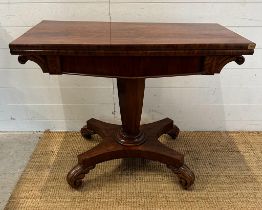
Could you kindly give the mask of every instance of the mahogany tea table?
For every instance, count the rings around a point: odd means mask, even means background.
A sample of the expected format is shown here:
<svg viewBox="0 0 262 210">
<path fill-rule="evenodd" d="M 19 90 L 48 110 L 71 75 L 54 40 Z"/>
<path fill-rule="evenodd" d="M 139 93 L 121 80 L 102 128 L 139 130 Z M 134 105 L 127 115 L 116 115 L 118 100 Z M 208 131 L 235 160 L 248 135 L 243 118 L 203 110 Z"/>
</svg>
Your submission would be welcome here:
<svg viewBox="0 0 262 210">
<path fill-rule="evenodd" d="M 94 134 L 100 135 L 103 140 L 100 144 L 78 156 L 78 164 L 67 174 L 67 183 L 75 189 L 80 186 L 85 175 L 99 163 L 118 158 L 143 158 L 161 162 L 167 165 L 179 178 L 181 185 L 186 189 L 194 183 L 195 178 L 194 174 L 184 163 L 184 155 L 167 147 L 157 140 L 163 134 L 168 134 L 175 139 L 180 131 L 174 124 L 172 120 L 168 118 L 148 124 L 140 125 L 145 85 L 145 78 L 200 74 L 212 75 L 220 72 L 227 63 L 234 61 L 240 65 L 244 63 L 244 55 L 252 55 L 256 44 L 248 40 L 218 24 L 142 23 L 100 22 L 43 21 L 9 44 L 11 54 L 19 55 L 18 59 L 20 63 L 24 64 L 29 60 L 36 62 L 46 74 L 73 74 L 117 78 L 118 93 L 122 125 L 111 124 L 94 119 L 89 119 L 81 130 L 82 137 L 89 138 Z"/>
</svg>

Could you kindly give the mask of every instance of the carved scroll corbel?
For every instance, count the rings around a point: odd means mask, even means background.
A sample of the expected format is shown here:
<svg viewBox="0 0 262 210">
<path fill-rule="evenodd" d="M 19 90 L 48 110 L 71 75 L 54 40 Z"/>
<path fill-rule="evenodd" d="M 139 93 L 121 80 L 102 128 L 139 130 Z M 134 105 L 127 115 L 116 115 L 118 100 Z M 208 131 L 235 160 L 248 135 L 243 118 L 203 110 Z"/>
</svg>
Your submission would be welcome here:
<svg viewBox="0 0 262 210">
<path fill-rule="evenodd" d="M 48 68 L 47 61 L 45 57 L 46 56 L 36 55 L 19 55 L 18 58 L 19 63 L 24 64 L 29 60 L 30 60 L 38 64 L 44 73 L 48 73 Z"/>
<path fill-rule="evenodd" d="M 238 65 L 242 65 L 245 61 L 245 59 L 242 55 L 240 56 L 209 56 L 205 58 L 203 68 L 203 74 L 211 74 L 211 75 L 216 73 L 220 73 L 224 66 L 230 62 L 235 61 Z"/>
</svg>

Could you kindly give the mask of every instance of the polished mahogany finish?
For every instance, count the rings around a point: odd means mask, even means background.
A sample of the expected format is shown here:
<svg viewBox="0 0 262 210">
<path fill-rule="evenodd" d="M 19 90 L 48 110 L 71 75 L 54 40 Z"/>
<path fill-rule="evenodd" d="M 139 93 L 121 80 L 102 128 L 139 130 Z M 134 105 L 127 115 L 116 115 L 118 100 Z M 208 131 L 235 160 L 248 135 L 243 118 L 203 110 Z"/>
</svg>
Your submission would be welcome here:
<svg viewBox="0 0 262 210">
<path fill-rule="evenodd" d="M 118 50 L 125 51 L 137 50 L 146 52 L 155 51 L 193 50 L 243 50 L 254 49 L 255 44 L 218 24 L 194 23 L 147 23 L 95 22 L 67 21 L 43 21 L 10 44 L 10 48 L 16 48 L 31 50 L 53 50 L 51 49 L 60 50 L 68 49 L 71 51 L 76 51 L 85 50 L 97 52 L 99 50 L 111 53 Z"/>
<path fill-rule="evenodd" d="M 70 185 L 75 188 L 80 186 L 85 175 L 99 163 L 118 158 L 143 158 L 158 161 L 165 164 L 178 176 L 183 187 L 188 189 L 194 182 L 195 178 L 194 174 L 184 163 L 183 155 L 165 146 L 158 141 L 159 136 L 165 133 L 175 139 L 179 133 L 178 127 L 174 125 L 172 120 L 167 118 L 150 124 L 140 125 L 145 85 L 145 78 L 197 74 L 211 74 L 219 73 L 226 64 L 233 61 L 240 65 L 245 61 L 243 55 L 252 55 L 256 44 L 217 24 L 146 23 L 127 23 L 52 21 L 43 21 L 10 44 L 10 50 L 11 54 L 19 55 L 18 60 L 23 64 L 30 60 L 35 62 L 42 68 L 43 72 L 51 74 L 76 74 L 117 78 L 118 93 L 122 125 L 115 125 L 92 119 L 88 120 L 86 124 L 81 130 L 82 136 L 88 139 L 94 134 L 100 135 L 104 141 L 85 153 L 78 155 L 78 164 L 68 173 L 67 180 Z"/>
<path fill-rule="evenodd" d="M 231 61 L 235 61 L 239 63 L 243 62 L 242 55 L 253 54 L 254 50 L 255 44 L 233 32 L 217 24 L 180 24 L 138 23 L 119 23 L 85 22 L 43 21 L 37 25 L 16 40 L 10 43 L 10 48 L 11 54 L 23 55 L 18 59 L 22 63 L 31 60 L 39 64 L 43 71 L 52 74 L 79 74 L 95 76 L 112 77 L 142 78 L 197 74 L 210 74 L 219 73 L 225 64 Z"/>
<path fill-rule="evenodd" d="M 122 124 L 122 128 L 118 132 L 118 142 L 124 145 L 129 145 L 140 144 L 145 142 L 144 133 L 140 131 L 140 123 L 142 111 L 145 83 L 145 79 L 143 78 L 141 79 L 117 79 L 117 83 L 119 100 L 120 111 Z"/>
</svg>

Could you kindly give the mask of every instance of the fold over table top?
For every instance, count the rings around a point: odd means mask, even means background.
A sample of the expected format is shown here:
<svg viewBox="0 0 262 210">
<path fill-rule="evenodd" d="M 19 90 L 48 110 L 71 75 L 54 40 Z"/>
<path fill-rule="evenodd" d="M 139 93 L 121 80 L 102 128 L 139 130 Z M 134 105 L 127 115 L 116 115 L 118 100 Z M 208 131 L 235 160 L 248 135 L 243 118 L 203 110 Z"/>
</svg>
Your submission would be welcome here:
<svg viewBox="0 0 262 210">
<path fill-rule="evenodd" d="M 184 52 L 194 51 L 195 54 L 213 51 L 226 52 L 224 51 L 236 52 L 239 54 L 252 54 L 255 47 L 254 43 L 239 35 L 218 24 L 202 23 L 127 23 L 115 22 L 111 23 L 107 22 L 65 21 L 42 21 L 10 44 L 10 49 L 12 54 L 19 54 L 22 52 L 29 52 L 33 50 L 35 55 L 36 52 L 43 53 L 43 51 L 51 53 L 55 53 L 71 50 L 71 54 L 80 51 L 87 51 L 92 52 L 99 51 L 108 52 L 121 51 L 121 53 L 144 51 L 145 52 L 165 52 L 165 56 L 170 52 Z"/>
</svg>

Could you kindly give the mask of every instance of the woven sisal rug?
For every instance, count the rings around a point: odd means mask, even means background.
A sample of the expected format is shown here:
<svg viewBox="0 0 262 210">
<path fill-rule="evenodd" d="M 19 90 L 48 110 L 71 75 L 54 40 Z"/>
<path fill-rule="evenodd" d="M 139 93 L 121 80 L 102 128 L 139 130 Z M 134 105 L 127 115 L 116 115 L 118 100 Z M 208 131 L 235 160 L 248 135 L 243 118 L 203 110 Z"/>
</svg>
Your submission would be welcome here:
<svg viewBox="0 0 262 210">
<path fill-rule="evenodd" d="M 114 160 L 100 164 L 86 176 L 83 187 L 79 190 L 70 189 L 65 178 L 68 172 L 77 162 L 76 155 L 94 146 L 101 140 L 95 135 L 92 140 L 86 140 L 77 132 L 45 132 L 40 140 L 7 205 L 5 210 L 56 209 L 115 209 L 214 209 L 262 209 L 262 133 L 256 132 L 181 132 L 177 140 L 172 140 L 168 135 L 161 136 L 161 141 L 167 145 L 185 154 L 185 163 L 195 172 L 196 178 L 194 186 L 188 191 L 183 190 L 178 183 L 177 177 L 168 169 L 160 163 L 137 159 Z"/>
</svg>

